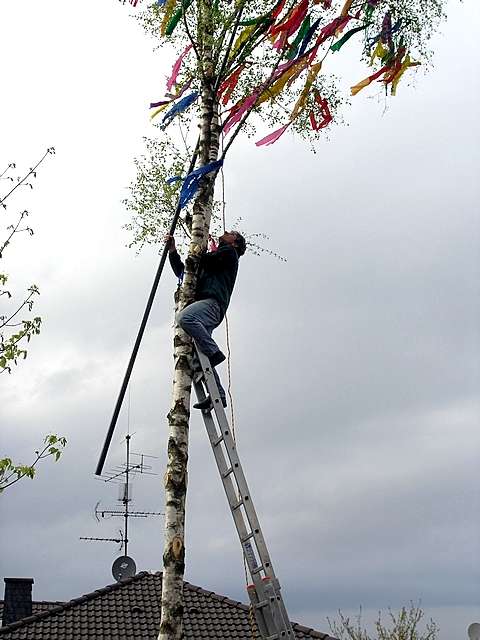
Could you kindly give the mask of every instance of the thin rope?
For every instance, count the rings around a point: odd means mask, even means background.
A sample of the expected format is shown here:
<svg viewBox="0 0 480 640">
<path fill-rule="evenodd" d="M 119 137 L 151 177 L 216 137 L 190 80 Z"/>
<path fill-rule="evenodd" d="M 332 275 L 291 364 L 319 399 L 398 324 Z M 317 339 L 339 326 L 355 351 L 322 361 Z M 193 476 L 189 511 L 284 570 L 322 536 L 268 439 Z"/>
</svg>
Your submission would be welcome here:
<svg viewBox="0 0 480 640">
<path fill-rule="evenodd" d="M 236 442 L 236 437 L 235 428 L 236 430 L 235 421 L 234 404 L 232 392 L 232 384 L 231 361 L 231 352 L 230 335 L 228 318 L 226 315 L 225 319 L 226 323 L 226 331 L 227 353 L 227 362 L 228 380 L 228 384 L 227 391 L 230 402 L 230 411 L 231 425 L 232 435 L 235 442 Z"/>
<path fill-rule="evenodd" d="M 226 314 L 225 319 L 227 351 L 227 367 L 228 383 L 227 392 L 230 403 L 230 413 L 232 436 L 236 443 L 235 423 L 234 402 L 232 392 L 232 380 L 231 357 L 231 347 L 228 315 Z M 226 227 L 226 212 L 225 189 L 225 181 L 223 169 L 223 164 L 220 170 L 221 174 L 222 204 L 222 220 L 223 230 L 225 233 Z M 224 143 L 224 135 L 222 130 L 221 139 L 221 145 L 222 153 L 223 155 Z"/>
<path fill-rule="evenodd" d="M 225 318 L 227 353 L 227 371 L 228 381 L 227 392 L 230 403 L 230 409 L 231 431 L 234 442 L 236 442 L 234 402 L 232 392 L 232 379 L 231 356 L 231 346 L 228 316 L 226 313 Z M 226 232 L 226 212 L 225 189 L 225 181 L 223 168 L 223 164 L 220 170 L 221 178 L 222 206 L 222 219 L 223 231 Z M 258 638 L 256 622 L 254 615 L 253 605 L 250 604 L 248 616 L 252 640 Z M 249 584 L 248 568 L 244 552 L 243 559 L 245 578 L 245 584 L 247 588 Z M 224 149 L 224 134 L 222 130 L 221 137 L 221 142 L 222 156 Z"/>
</svg>

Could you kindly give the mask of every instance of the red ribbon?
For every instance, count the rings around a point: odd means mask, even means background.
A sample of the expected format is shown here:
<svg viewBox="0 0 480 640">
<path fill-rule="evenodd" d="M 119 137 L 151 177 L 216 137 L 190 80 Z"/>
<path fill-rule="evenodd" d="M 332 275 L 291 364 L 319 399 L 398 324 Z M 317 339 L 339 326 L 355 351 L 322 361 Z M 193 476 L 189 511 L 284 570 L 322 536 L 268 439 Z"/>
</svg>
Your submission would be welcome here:
<svg viewBox="0 0 480 640">
<path fill-rule="evenodd" d="M 233 92 L 238 82 L 240 76 L 246 65 L 240 65 L 237 70 L 221 83 L 217 95 L 219 99 L 223 96 L 222 103 L 224 106 L 228 103 Z"/>
<path fill-rule="evenodd" d="M 297 6 L 292 9 L 284 20 L 278 24 L 271 27 L 270 32 L 270 36 L 275 36 L 280 33 L 284 33 L 288 37 L 298 30 L 307 13 L 308 9 L 309 0 L 302 0 Z"/>
<path fill-rule="evenodd" d="M 321 97 L 319 91 L 315 89 L 314 94 L 315 100 L 319 107 L 323 119 L 319 122 L 316 121 L 313 111 L 310 111 L 310 122 L 313 130 L 318 131 L 326 127 L 333 119 L 329 107 L 328 103 L 326 99 Z"/>
</svg>

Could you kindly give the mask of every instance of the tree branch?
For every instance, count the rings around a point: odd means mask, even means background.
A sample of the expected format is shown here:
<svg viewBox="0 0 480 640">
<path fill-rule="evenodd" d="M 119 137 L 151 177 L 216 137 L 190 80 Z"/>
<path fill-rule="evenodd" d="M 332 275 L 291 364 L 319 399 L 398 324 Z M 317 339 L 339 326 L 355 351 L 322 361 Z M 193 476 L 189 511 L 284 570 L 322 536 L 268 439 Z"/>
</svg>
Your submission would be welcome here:
<svg viewBox="0 0 480 640">
<path fill-rule="evenodd" d="M 54 155 L 55 151 L 54 147 L 49 147 L 41 159 L 37 163 L 34 167 L 29 169 L 28 173 L 20 180 L 18 182 L 4 197 L 0 199 L 0 204 L 6 209 L 5 200 L 32 175 L 36 176 L 36 170 L 50 153 Z"/>
</svg>

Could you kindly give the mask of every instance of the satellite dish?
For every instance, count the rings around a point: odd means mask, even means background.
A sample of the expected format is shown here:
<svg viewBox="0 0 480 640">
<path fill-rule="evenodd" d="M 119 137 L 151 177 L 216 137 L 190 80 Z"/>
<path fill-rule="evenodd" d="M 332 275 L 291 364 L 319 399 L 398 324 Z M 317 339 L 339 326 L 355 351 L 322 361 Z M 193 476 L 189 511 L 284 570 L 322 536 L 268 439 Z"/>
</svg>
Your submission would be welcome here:
<svg viewBox="0 0 480 640">
<path fill-rule="evenodd" d="M 132 577 L 136 574 L 136 565 L 134 561 L 131 557 L 127 556 L 121 556 L 115 560 L 112 566 L 112 573 L 114 578 L 119 582 L 125 579 Z"/>
<path fill-rule="evenodd" d="M 475 622 L 475 623 L 470 624 L 467 631 L 469 639 L 472 640 L 480 640 L 480 623 Z"/>
</svg>

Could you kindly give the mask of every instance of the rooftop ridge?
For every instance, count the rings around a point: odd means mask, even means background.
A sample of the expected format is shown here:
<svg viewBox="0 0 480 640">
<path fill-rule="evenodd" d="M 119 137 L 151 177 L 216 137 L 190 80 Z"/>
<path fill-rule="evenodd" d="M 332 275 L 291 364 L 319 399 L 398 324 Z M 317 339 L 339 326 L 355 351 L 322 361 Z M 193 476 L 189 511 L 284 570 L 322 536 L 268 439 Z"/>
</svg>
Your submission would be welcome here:
<svg viewBox="0 0 480 640">
<path fill-rule="evenodd" d="M 184 585 L 195 591 L 204 595 L 212 597 L 214 599 L 229 605 L 240 609 L 244 611 L 248 612 L 250 607 L 242 602 L 233 600 L 225 596 L 220 595 L 213 591 L 204 589 L 204 588 L 192 584 L 188 582 L 184 582 Z"/>
</svg>

